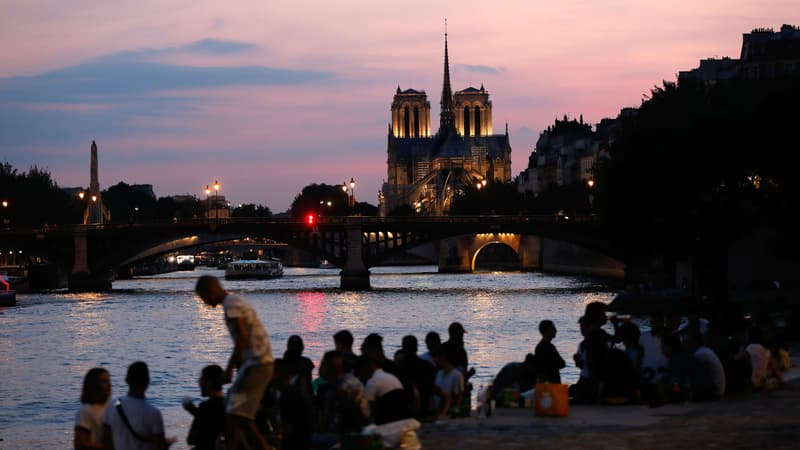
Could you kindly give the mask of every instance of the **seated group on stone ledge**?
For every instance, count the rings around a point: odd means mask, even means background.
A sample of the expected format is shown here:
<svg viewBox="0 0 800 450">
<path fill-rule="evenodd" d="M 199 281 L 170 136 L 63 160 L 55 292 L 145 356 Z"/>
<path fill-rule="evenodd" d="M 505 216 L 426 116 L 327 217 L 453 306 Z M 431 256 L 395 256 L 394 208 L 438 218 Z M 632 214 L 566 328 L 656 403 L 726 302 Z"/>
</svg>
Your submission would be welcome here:
<svg viewBox="0 0 800 450">
<path fill-rule="evenodd" d="M 783 384 L 782 371 L 789 367 L 788 350 L 768 315 L 757 316 L 752 322 L 732 313 L 709 321 L 693 313 L 685 318 L 677 314 L 650 314 L 650 331 L 641 332 L 638 326 L 628 318 L 620 319 L 615 315 L 610 318 L 613 334 L 602 328 L 609 322 L 604 303 L 594 302 L 587 305 L 584 315 L 578 321 L 583 338 L 572 359 L 581 372 L 578 381 L 569 387 L 570 402 L 574 404 L 629 404 L 644 403 L 652 406 L 689 401 L 709 401 L 730 394 L 778 388 Z M 541 321 L 542 340 L 534 354 L 529 354 L 524 363 L 508 364 L 495 380 L 492 396 L 502 402 L 501 390 L 511 387 L 523 391 L 533 388 L 536 382 L 561 383 L 558 370 L 566 366 L 551 342 L 556 332 L 551 321 Z"/>
<path fill-rule="evenodd" d="M 427 352 L 419 356 L 416 337 L 410 335 L 403 338 L 401 347 L 391 360 L 385 356 L 381 335 L 369 334 L 362 342 L 359 357 L 353 353 L 353 335 L 345 329 L 333 335 L 335 348 L 325 353 L 319 366 L 319 377 L 312 379 L 313 362 L 302 355 L 302 342 L 299 336 L 292 336 L 290 340 L 300 341 L 300 346 L 293 348 L 289 344 L 283 358 L 276 360 L 275 373 L 262 402 L 261 414 L 255 419 L 264 435 L 280 441 L 283 448 L 301 449 L 312 448 L 329 448 L 347 436 L 354 436 L 371 424 L 379 425 L 411 418 L 428 421 L 469 415 L 469 384 L 465 381 L 475 372 L 467 370 L 468 361 L 463 342 L 463 327 L 455 321 L 449 328 L 449 341 L 441 343 L 438 333 L 431 332 L 426 336 Z"/>
</svg>

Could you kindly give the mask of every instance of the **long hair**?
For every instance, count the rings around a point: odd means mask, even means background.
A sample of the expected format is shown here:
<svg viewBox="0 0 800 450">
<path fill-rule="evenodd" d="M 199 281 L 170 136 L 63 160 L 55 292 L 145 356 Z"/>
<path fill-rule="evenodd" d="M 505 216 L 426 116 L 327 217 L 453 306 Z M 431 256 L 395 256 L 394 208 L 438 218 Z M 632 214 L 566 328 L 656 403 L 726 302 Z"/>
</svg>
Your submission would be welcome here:
<svg viewBox="0 0 800 450">
<path fill-rule="evenodd" d="M 84 377 L 80 401 L 85 404 L 101 404 L 107 402 L 106 394 L 100 389 L 100 378 L 102 374 L 108 374 L 107 370 L 103 368 L 91 368 Z"/>
</svg>

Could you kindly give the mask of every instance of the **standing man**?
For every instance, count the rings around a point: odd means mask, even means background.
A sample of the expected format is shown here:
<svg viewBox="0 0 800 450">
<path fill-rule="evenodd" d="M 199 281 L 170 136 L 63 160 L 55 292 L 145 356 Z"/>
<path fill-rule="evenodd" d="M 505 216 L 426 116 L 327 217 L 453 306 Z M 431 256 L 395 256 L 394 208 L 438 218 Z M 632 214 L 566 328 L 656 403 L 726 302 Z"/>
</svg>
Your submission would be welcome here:
<svg viewBox="0 0 800 450">
<path fill-rule="evenodd" d="M 463 374 L 465 383 L 471 376 L 475 375 L 475 368 L 468 368 L 468 356 L 465 348 L 464 339 L 465 330 L 461 323 L 457 322 L 453 322 L 449 325 L 448 330 L 449 340 L 445 344 L 451 345 L 451 361 L 457 370 L 458 369 Z"/>
<path fill-rule="evenodd" d="M 272 376 L 274 368 L 274 361 L 268 336 L 252 306 L 239 297 L 230 294 L 224 290 L 216 277 L 206 275 L 199 278 L 196 285 L 196 292 L 203 301 L 212 308 L 222 304 L 226 323 L 234 343 L 234 347 L 223 376 L 223 382 L 231 382 L 235 368 L 237 376 L 227 394 L 226 415 L 226 432 L 229 449 L 248 448 L 255 446 L 265 449 L 270 448 L 256 426 L 254 419 L 267 386 Z"/>
<path fill-rule="evenodd" d="M 103 418 L 105 431 L 104 436 L 104 448 L 122 450 L 165 450 L 177 440 L 173 438 L 165 439 L 162 415 L 158 409 L 145 400 L 145 393 L 150 383 L 149 370 L 145 362 L 137 361 L 129 366 L 126 377 L 126 382 L 129 386 L 128 394 L 111 403 L 107 408 Z"/>
</svg>

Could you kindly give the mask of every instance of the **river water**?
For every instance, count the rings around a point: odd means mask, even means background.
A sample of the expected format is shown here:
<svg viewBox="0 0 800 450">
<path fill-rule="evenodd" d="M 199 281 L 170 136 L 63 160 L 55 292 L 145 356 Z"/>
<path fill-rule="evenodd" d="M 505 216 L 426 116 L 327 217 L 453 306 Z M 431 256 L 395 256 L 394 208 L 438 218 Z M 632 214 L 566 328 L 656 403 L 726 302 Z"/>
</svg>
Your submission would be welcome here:
<svg viewBox="0 0 800 450">
<path fill-rule="evenodd" d="M 191 418 L 179 405 L 183 396 L 200 396 L 196 381 L 203 366 L 214 363 L 224 366 L 232 346 L 220 309 L 207 308 L 193 293 L 194 282 L 201 273 L 223 276 L 223 271 L 199 268 L 193 272 L 179 272 L 115 282 L 113 292 L 101 294 L 77 294 L 57 293 L 18 295 L 19 306 L 0 310 L 0 449 L 35 448 L 71 448 L 75 415 L 78 408 L 82 379 L 87 370 L 98 365 L 111 371 L 114 398 L 127 392 L 124 377 L 127 366 L 137 359 L 149 363 L 152 381 L 147 397 L 163 412 L 167 435 L 179 438 L 173 448 L 186 448 L 185 439 Z M 569 365 L 561 372 L 565 383 L 576 381 L 578 373 L 571 360 L 580 339 L 577 321 L 587 303 L 597 300 L 609 302 L 615 292 L 594 279 L 515 272 L 488 272 L 468 274 L 438 274 L 435 266 L 372 268 L 372 292 L 339 292 L 339 270 L 287 268 L 283 278 L 263 281 L 226 281 L 223 286 L 247 299 L 255 307 L 270 336 L 276 358 L 282 355 L 288 336 L 300 333 L 306 345 L 305 355 L 317 364 L 324 352 L 333 348 L 332 334 L 344 327 L 354 333 L 356 352 L 364 336 L 374 331 L 382 335 L 387 356 L 393 355 L 404 335 L 415 334 L 424 352 L 424 334 L 431 330 L 439 332 L 446 341 L 448 323 L 459 320 L 467 330 L 465 341 L 470 363 L 478 371 L 471 381 L 476 386 L 487 384 L 506 362 L 522 360 L 539 342 L 538 321 L 552 319 L 559 331 L 554 343 Z"/>
</svg>

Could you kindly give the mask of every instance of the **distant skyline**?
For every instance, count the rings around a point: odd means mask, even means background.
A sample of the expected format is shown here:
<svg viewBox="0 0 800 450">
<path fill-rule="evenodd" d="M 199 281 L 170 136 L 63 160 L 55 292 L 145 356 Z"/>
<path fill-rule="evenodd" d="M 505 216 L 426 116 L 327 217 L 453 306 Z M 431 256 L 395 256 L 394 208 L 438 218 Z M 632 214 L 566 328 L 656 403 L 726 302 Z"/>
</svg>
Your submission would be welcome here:
<svg viewBox="0 0 800 450">
<path fill-rule="evenodd" d="M 486 86 L 493 104 L 494 133 L 502 133 L 508 123 L 514 176 L 525 169 L 539 132 L 565 114 L 593 124 L 606 117 L 615 117 L 621 108 L 639 106 L 644 95 L 663 80 L 674 81 L 678 71 L 695 68 L 701 58 L 740 56 L 742 34 L 761 27 L 777 29 L 784 23 L 800 25 L 800 10 L 796 0 L 746 0 L 670 1 L 628 0 L 540 2 L 523 1 L 485 2 L 404 1 L 401 5 L 356 0 L 287 2 L 186 0 L 117 0 L 109 3 L 92 0 L 0 0 L 0 159 L 23 171 L 34 165 L 48 170 L 61 187 L 89 186 L 90 142 L 98 143 L 100 185 L 103 190 L 116 183 L 152 184 L 158 196 L 189 194 L 204 198 L 203 188 L 219 179 L 222 194 L 233 203 L 262 203 L 277 213 L 286 210 L 304 185 L 316 182 L 335 184 L 355 178 L 357 200 L 377 204 L 377 193 L 386 175 L 386 143 L 392 97 L 397 87 L 425 90 L 432 107 L 431 119 L 437 129 L 442 81 L 444 21 L 447 17 L 452 89 Z"/>
</svg>

